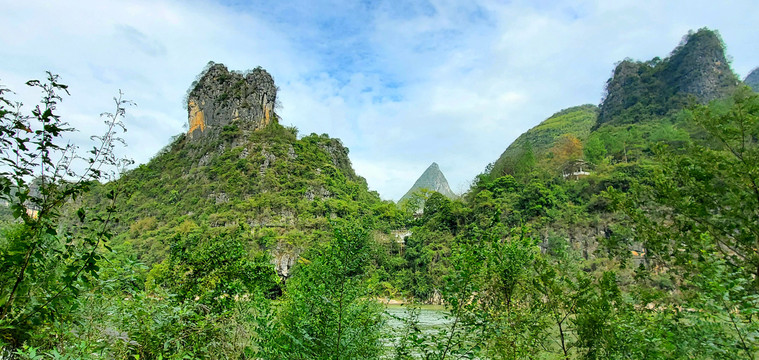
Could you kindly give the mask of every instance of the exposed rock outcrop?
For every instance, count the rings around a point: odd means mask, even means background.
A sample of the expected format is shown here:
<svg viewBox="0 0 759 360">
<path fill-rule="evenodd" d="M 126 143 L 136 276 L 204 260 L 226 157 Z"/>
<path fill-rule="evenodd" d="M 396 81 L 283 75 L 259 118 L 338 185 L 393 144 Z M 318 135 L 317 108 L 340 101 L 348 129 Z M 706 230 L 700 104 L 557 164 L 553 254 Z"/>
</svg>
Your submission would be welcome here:
<svg viewBox="0 0 759 360">
<path fill-rule="evenodd" d="M 349 151 L 348 148 L 344 147 L 340 139 L 328 139 L 328 142 L 320 144 L 320 148 L 325 151 L 329 155 L 333 165 L 340 170 L 347 176 L 350 178 L 355 178 L 357 177 L 348 156 Z"/>
<path fill-rule="evenodd" d="M 719 36 L 716 32 L 705 29 L 701 29 L 694 33 L 689 33 L 664 63 L 664 68 L 661 72 L 662 79 L 674 94 L 693 95 L 699 102 L 703 103 L 726 96 L 732 90 L 736 88 L 738 81 L 731 69 L 727 60 L 723 43 Z"/>
<path fill-rule="evenodd" d="M 620 117 L 629 117 L 624 122 L 632 122 L 640 120 L 637 116 L 646 116 L 650 114 L 661 115 L 663 111 L 659 97 L 665 87 L 660 78 L 655 75 L 655 64 L 659 60 L 653 60 L 647 63 L 636 62 L 626 58 L 616 66 L 612 78 L 607 82 L 606 95 L 600 107 L 598 123 L 608 122 Z M 638 111 L 638 109 L 646 109 L 646 112 Z"/>
<path fill-rule="evenodd" d="M 338 139 L 330 138 L 327 134 L 298 136 L 296 128 L 281 126 L 273 110 L 276 100 L 277 89 L 272 78 L 265 70 L 258 68 L 244 73 L 228 70 L 224 65 L 211 63 L 200 75 L 188 94 L 187 105 L 189 129 L 147 163 L 125 174 L 119 181 L 127 181 L 138 189 L 131 194 L 122 216 L 123 224 L 130 224 L 146 216 L 156 217 L 154 230 L 163 234 L 176 234 L 177 218 L 203 229 L 204 234 L 226 234 L 230 231 L 240 231 L 249 242 L 251 251 L 268 253 L 278 275 L 285 280 L 302 252 L 330 239 L 331 229 L 330 219 L 346 216 L 353 210 L 353 202 L 370 209 L 381 202 L 379 195 L 369 190 L 365 180 L 356 174 L 348 157 L 349 149 Z M 174 240 L 171 236 L 154 236 L 143 233 L 130 232 L 128 226 L 122 225 L 118 230 L 130 241 L 141 244 L 137 254 L 149 264 L 162 261 Z"/>
<path fill-rule="evenodd" d="M 611 122 L 620 123 L 631 123 L 641 121 L 651 117 L 666 115 L 669 111 L 682 109 L 691 98 L 703 103 L 726 96 L 736 88 L 738 80 L 730 67 L 724 52 L 724 46 L 717 32 L 706 29 L 701 29 L 685 36 L 680 45 L 665 59 L 655 58 L 646 62 L 638 62 L 627 59 L 619 63 L 615 69 L 612 77 L 607 83 L 605 96 L 600 107 L 598 125 Z"/>
<path fill-rule="evenodd" d="M 193 139 L 203 138 L 210 134 L 219 134 L 225 126 L 232 124 L 243 130 L 257 130 L 263 128 L 276 119 L 274 108 L 276 102 L 277 90 L 272 77 L 267 71 L 259 67 L 247 72 L 230 71 L 222 64 L 209 63 L 209 67 L 203 72 L 188 95 L 187 103 L 189 128 L 188 136 Z"/>
<path fill-rule="evenodd" d="M 286 249 L 280 246 L 272 250 L 272 264 L 274 265 L 276 273 L 279 275 L 282 280 L 287 280 L 291 274 L 291 270 L 296 263 L 299 256 L 301 250 L 297 251 L 292 249 Z"/>
</svg>

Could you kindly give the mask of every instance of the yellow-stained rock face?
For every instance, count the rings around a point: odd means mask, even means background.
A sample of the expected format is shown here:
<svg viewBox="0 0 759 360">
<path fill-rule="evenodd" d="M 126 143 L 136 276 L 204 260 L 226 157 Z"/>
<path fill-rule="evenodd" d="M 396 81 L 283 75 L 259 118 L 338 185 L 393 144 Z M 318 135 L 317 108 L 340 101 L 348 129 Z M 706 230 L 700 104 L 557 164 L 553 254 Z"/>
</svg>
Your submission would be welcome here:
<svg viewBox="0 0 759 360">
<path fill-rule="evenodd" d="M 271 121 L 270 114 L 270 108 L 268 105 L 264 105 L 263 107 L 264 113 L 264 119 L 262 119 L 261 124 L 259 127 L 259 128 L 263 128 L 269 125 Z"/>
<path fill-rule="evenodd" d="M 262 106 L 264 114 L 264 118 L 260 127 L 258 128 L 263 128 L 269 125 L 271 121 L 270 118 L 271 107 L 269 103 L 268 102 L 267 96 L 265 93 L 262 98 Z"/>
<path fill-rule="evenodd" d="M 260 67 L 248 72 L 230 72 L 223 64 L 212 64 L 204 72 L 188 95 L 187 109 L 188 113 L 188 138 L 198 140 L 208 137 L 213 138 L 222 133 L 225 127 L 232 124 L 242 133 L 258 130 L 266 127 L 278 118 L 274 111 L 277 90 L 272 77 Z"/>
<path fill-rule="evenodd" d="M 189 128 L 188 135 L 192 136 L 193 132 L 197 129 L 200 129 L 201 132 L 205 131 L 206 126 L 203 111 L 199 109 L 199 108 L 195 101 L 190 100 L 188 104 L 189 110 Z"/>
<path fill-rule="evenodd" d="M 30 209 L 26 209 L 26 214 L 32 219 L 37 219 L 38 217 L 38 210 Z"/>
</svg>

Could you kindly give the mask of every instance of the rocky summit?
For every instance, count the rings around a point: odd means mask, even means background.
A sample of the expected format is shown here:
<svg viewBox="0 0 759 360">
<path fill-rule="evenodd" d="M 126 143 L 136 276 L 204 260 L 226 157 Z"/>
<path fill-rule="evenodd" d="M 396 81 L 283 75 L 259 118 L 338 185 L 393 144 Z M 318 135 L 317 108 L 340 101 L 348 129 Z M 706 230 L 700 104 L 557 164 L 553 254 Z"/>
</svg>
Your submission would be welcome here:
<svg viewBox="0 0 759 360">
<path fill-rule="evenodd" d="M 444 175 L 440 169 L 437 163 L 433 162 L 416 181 L 412 187 L 408 191 L 400 200 L 409 199 L 414 192 L 424 189 L 428 190 L 435 191 L 451 199 L 458 197 L 452 192 Z"/>
<path fill-rule="evenodd" d="M 198 79 L 193 85 L 187 99 L 188 117 L 188 136 L 195 139 L 204 137 L 212 133 L 220 133 L 224 127 L 233 123 L 242 129 L 249 130 L 258 130 L 268 125 L 275 118 L 274 107 L 276 102 L 277 90 L 272 77 L 268 72 L 260 67 L 245 72 L 229 71 L 224 65 L 211 62 L 201 74 Z"/>
<path fill-rule="evenodd" d="M 688 105 L 691 98 L 702 103 L 727 96 L 736 88 L 738 81 L 731 69 L 725 55 L 722 41 L 717 32 L 706 29 L 702 29 L 685 35 L 682 41 L 666 59 L 657 58 L 644 62 L 635 61 L 628 59 L 621 61 L 616 67 L 606 86 L 606 94 L 600 108 L 598 125 L 606 123 L 635 123 L 650 115 L 663 116 L 674 110 L 679 110 Z"/>
</svg>

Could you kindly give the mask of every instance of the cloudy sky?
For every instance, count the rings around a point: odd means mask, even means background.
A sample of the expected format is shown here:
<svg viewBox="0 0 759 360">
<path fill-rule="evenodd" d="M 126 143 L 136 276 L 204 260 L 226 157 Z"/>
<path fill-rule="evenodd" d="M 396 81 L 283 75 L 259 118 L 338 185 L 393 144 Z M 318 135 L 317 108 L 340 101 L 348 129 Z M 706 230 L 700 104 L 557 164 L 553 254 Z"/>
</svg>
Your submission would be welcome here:
<svg viewBox="0 0 759 360">
<path fill-rule="evenodd" d="M 12 89 L 25 104 L 34 104 L 38 96 L 23 87 L 25 80 L 43 78 L 46 70 L 59 74 L 72 92 L 59 109 L 70 123 L 81 130 L 77 142 L 100 130 L 99 113 L 110 110 L 113 96 L 121 89 L 138 106 L 128 109 L 126 138 L 130 156 L 144 164 L 175 135 L 185 131 L 187 116 L 183 99 L 189 86 L 208 61 L 224 63 L 231 69 L 244 70 L 260 66 L 270 71 L 279 87 L 281 124 L 297 126 L 301 134 L 325 133 L 343 140 L 355 168 L 383 198 L 398 200 L 433 160 L 439 164 L 454 191 L 460 192 L 520 134 L 558 110 L 583 103 L 598 104 L 615 62 L 627 57 L 640 60 L 666 56 L 689 30 L 706 26 L 720 31 L 733 67 L 741 78 L 759 64 L 759 5 L 754 1 L 644 1 L 640 0 L 588 1 L 492 1 L 488 0 L 352 1 L 279 0 L 265 1 L 176 1 L 82 0 L 70 1 L 0 0 L 0 83 Z"/>
</svg>

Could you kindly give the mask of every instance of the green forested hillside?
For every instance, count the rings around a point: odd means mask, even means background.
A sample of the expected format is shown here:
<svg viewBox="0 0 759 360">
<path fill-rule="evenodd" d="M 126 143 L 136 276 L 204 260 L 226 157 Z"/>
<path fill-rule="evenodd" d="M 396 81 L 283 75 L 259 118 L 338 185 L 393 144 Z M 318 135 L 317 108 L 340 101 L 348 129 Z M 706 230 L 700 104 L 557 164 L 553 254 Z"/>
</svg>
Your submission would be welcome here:
<svg viewBox="0 0 759 360">
<path fill-rule="evenodd" d="M 523 173 L 530 162 L 530 158 L 545 155 L 555 144 L 558 138 L 563 135 L 568 135 L 583 141 L 588 137 L 590 130 L 596 123 L 598 107 L 588 104 L 562 110 L 521 135 L 508 147 L 494 163 L 491 172 L 495 174 L 512 174 Z"/>
<path fill-rule="evenodd" d="M 681 111 L 688 106 L 726 97 L 737 89 L 738 80 L 730 68 L 724 53 L 724 45 L 717 32 L 707 29 L 701 29 L 686 35 L 678 46 L 664 59 L 656 58 L 646 62 L 637 62 L 627 58 L 618 64 L 606 85 L 606 94 L 600 106 L 585 105 L 562 110 L 520 136 L 510 145 L 487 172 L 495 176 L 510 174 L 519 177 L 528 172 L 528 168 L 534 165 L 557 169 L 564 163 L 582 158 L 594 165 L 600 161 L 603 153 L 612 155 L 612 161 L 628 161 L 631 156 L 637 156 L 646 151 L 646 143 L 659 141 L 678 142 L 684 140 L 683 126 L 676 125 L 682 117 Z M 557 142 L 561 137 L 563 144 Z"/>
<path fill-rule="evenodd" d="M 364 179 L 354 173 L 347 151 L 339 139 L 334 139 L 325 134 L 312 134 L 298 138 L 297 129 L 282 127 L 271 107 L 276 97 L 276 88 L 267 72 L 259 67 L 248 73 L 229 72 L 222 64 L 209 63 L 196 82 L 188 98 L 188 120 L 191 130 L 178 136 L 150 161 L 126 173 L 110 186 L 118 187 L 123 194 L 118 203 L 121 221 L 115 231 L 118 235 L 116 241 L 130 249 L 140 261 L 149 266 L 165 260 L 177 234 L 200 232 L 209 236 L 226 233 L 233 229 L 243 237 L 247 251 L 270 258 L 280 276 L 286 278 L 300 253 L 329 239 L 332 219 L 378 219 L 371 225 L 385 232 L 400 226 L 399 211 L 390 203 L 382 202 L 376 192 L 370 192 Z M 259 105 L 258 98 L 267 100 Z"/>
<path fill-rule="evenodd" d="M 759 201 L 756 196 L 757 138 L 759 134 L 759 96 L 743 88 L 732 97 L 682 112 L 676 126 L 664 119 L 629 127 L 602 127 L 600 136 L 635 130 L 637 149 L 625 158 L 608 151 L 586 176 L 566 177 L 551 167 L 550 158 L 536 160 L 549 167 L 535 166 L 527 177 L 481 175 L 464 202 L 430 197 L 424 215 L 406 242 L 406 257 L 419 282 L 408 285 L 417 298 L 440 298 L 462 323 L 446 329 L 448 337 L 459 343 L 474 343 L 482 345 L 450 349 L 465 354 L 474 352 L 486 358 L 523 358 L 539 352 L 545 358 L 617 359 L 753 358 L 759 350 L 754 337 L 759 328 L 753 318 L 757 303 L 759 259 L 756 249 L 756 211 Z M 440 341 L 444 334 L 422 336 L 428 341 Z"/>
<path fill-rule="evenodd" d="M 604 120 L 583 122 L 587 129 L 581 138 L 565 123 L 566 132 L 548 132 L 543 129 L 550 118 L 521 136 L 487 171 L 479 176 L 462 202 L 430 197 L 423 218 L 418 221 L 406 243 L 406 257 L 415 279 L 425 279 L 408 285 L 416 297 L 442 300 L 458 318 L 469 320 L 448 329 L 449 340 L 483 344 L 476 352 L 487 358 L 525 358 L 540 352 L 542 358 L 755 358 L 759 349 L 753 337 L 759 328 L 754 321 L 759 265 L 755 233 L 757 204 L 755 175 L 759 113 L 759 98 L 748 90 L 735 88 L 729 68 L 700 61 L 705 49 L 714 49 L 714 32 L 702 30 L 688 36 L 663 66 L 622 62 L 607 85 L 608 94 L 600 107 Z M 656 86 L 656 79 L 694 84 L 689 77 L 718 80 L 707 82 L 714 92 Z M 656 68 L 656 76 L 636 70 L 635 74 L 649 76 L 641 81 L 625 81 L 627 65 L 647 71 Z M 570 108 L 551 118 L 558 118 L 593 107 Z M 476 347 L 449 349 L 469 354 Z M 720 45 L 717 59 L 725 58 Z"/>
<path fill-rule="evenodd" d="M 3 165 L 14 172 L 5 172 L 2 188 L 9 215 L 0 245 L 4 275 L 0 338 L 2 349 L 33 358 L 35 348 L 58 344 L 67 358 L 90 358 L 94 352 L 110 358 L 222 358 L 243 356 L 281 358 L 280 353 L 325 352 L 321 345 L 290 341 L 311 324 L 319 324 L 312 337 L 332 326 L 335 317 L 304 313 L 303 306 L 350 320 L 373 319 L 364 336 L 335 337 L 348 354 L 374 354 L 379 347 L 380 310 L 370 299 L 379 281 L 387 282 L 388 275 L 373 270 L 383 257 L 368 256 L 386 252 L 390 230 L 404 227 L 406 215 L 391 202 L 384 202 L 356 175 L 340 140 L 314 134 L 298 138 L 296 129 L 282 127 L 267 101 L 251 105 L 263 87 L 271 97 L 275 88 L 269 75 L 259 67 L 248 74 L 227 71 L 223 65 L 211 64 L 202 74 L 188 100 L 189 132 L 178 136 L 150 161 L 116 178 L 106 176 L 118 162 L 113 153 L 126 103 L 117 102 L 117 111 L 111 115 L 109 131 L 95 148 L 80 182 L 68 182 L 77 170 L 58 166 L 46 158 L 38 159 L 37 152 L 71 157 L 68 148 L 58 147 L 59 136 L 68 131 L 55 113 L 55 101 L 43 100 L 44 111 L 25 117 L 2 98 Z M 36 172 L 38 160 L 43 170 L 56 174 L 28 182 L 27 177 Z M 31 139 L 10 136 L 39 126 Z M 58 85 L 53 78 L 38 85 L 54 91 Z M 317 281 L 330 281 L 328 288 L 311 288 Z M 271 336 L 269 346 L 250 339 Z M 337 266 L 359 259 L 348 271 Z M 366 313 L 357 317 L 346 313 L 364 309 Z M 46 331 L 53 331 L 57 337 L 41 336 Z M 83 338 L 83 348 L 68 347 L 79 342 Z M 226 119 L 225 114 L 241 114 L 238 118 Z M 335 330 L 345 326 L 338 318 Z M 54 92 L 48 99 L 61 100 Z M 26 156 L 17 161 L 14 152 Z"/>
<path fill-rule="evenodd" d="M 162 239 L 170 238 L 178 229 L 204 224 L 212 228 L 235 226 L 246 226 L 255 234 L 254 238 L 264 246 L 302 248 L 319 240 L 327 229 L 330 216 L 368 216 L 374 207 L 382 205 L 378 195 L 368 191 L 365 180 L 356 176 L 347 159 L 347 151 L 338 140 L 314 134 L 297 139 L 295 130 L 273 123 L 264 129 L 250 134 L 241 140 L 233 127 L 228 127 L 218 141 L 200 143 L 189 141 L 183 134 L 148 163 L 126 174 L 119 180 L 127 193 L 123 204 L 125 224 L 132 224 L 123 229 L 122 240 L 134 244 L 138 252 L 149 264 L 162 259 L 169 244 L 163 244 Z"/>
</svg>

